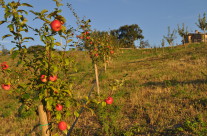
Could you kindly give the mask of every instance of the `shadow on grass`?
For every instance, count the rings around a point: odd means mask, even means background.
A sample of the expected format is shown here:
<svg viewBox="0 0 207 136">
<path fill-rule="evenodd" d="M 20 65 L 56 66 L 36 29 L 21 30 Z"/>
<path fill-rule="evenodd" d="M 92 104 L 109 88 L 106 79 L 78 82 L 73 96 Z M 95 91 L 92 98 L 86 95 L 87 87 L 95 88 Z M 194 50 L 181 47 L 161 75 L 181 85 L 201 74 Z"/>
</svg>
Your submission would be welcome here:
<svg viewBox="0 0 207 136">
<path fill-rule="evenodd" d="M 207 80 L 205 79 L 199 79 L 195 80 L 185 81 L 181 82 L 176 80 L 165 80 L 162 82 L 148 82 L 142 85 L 145 86 L 152 86 L 167 87 L 181 85 L 190 84 L 194 84 L 198 85 L 207 83 Z"/>
<path fill-rule="evenodd" d="M 129 63 L 137 63 L 149 61 L 152 62 L 150 61 L 154 61 L 161 60 L 159 61 L 167 59 L 166 58 L 152 57 L 150 58 L 144 58 L 136 61 L 128 62 Z"/>
</svg>

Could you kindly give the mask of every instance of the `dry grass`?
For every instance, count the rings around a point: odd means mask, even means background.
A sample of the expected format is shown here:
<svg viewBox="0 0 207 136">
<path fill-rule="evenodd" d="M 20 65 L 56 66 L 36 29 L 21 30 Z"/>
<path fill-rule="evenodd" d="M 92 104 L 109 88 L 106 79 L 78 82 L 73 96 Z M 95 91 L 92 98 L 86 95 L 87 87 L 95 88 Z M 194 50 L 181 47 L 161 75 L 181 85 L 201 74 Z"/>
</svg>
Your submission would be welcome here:
<svg viewBox="0 0 207 136">
<path fill-rule="evenodd" d="M 165 48 L 165 52 L 163 54 L 161 49 L 153 50 L 124 50 L 113 59 L 106 72 L 102 72 L 100 76 L 101 94 L 101 100 L 104 100 L 111 92 L 110 84 L 116 79 L 118 81 L 124 80 L 123 86 L 120 86 L 118 90 L 113 91 L 112 95 L 114 98 L 114 104 L 105 108 L 105 112 L 95 108 L 97 115 L 92 115 L 89 111 L 85 111 L 81 116 L 74 130 L 72 135 L 82 135 L 86 136 L 97 135 L 119 135 L 123 136 L 144 135 L 203 135 L 207 132 L 206 128 L 207 120 L 207 63 L 207 45 L 198 45 L 187 45 L 190 47 L 185 48 L 181 46 L 171 49 Z M 0 111 L 0 125 L 5 127 L 0 129 L 0 135 L 10 134 L 23 135 L 31 131 L 33 127 L 38 124 L 38 118 L 35 116 L 25 119 L 19 118 L 17 115 L 18 102 L 8 94 L 5 94 L 2 89 L 1 93 L 0 102 L 3 110 L 12 110 L 11 114 L 7 116 L 2 116 L 4 111 Z M 77 98 L 80 98 L 88 93 L 91 87 L 93 78 L 94 78 L 93 71 L 89 57 L 84 52 L 71 52 L 70 55 L 76 59 L 78 72 L 73 75 L 77 77 L 76 80 L 77 85 L 75 89 Z M 11 105 L 10 103 L 14 105 L 13 107 L 5 108 L 5 104 Z M 74 119 L 68 119 L 68 122 L 72 123 Z M 38 135 L 39 129 L 35 129 Z M 95 97 L 95 92 L 91 95 Z M 79 81 L 84 77 L 84 78 L 80 83 Z M 5 60 L 2 56 L 1 60 Z M 124 78 L 123 76 L 127 74 Z"/>
</svg>

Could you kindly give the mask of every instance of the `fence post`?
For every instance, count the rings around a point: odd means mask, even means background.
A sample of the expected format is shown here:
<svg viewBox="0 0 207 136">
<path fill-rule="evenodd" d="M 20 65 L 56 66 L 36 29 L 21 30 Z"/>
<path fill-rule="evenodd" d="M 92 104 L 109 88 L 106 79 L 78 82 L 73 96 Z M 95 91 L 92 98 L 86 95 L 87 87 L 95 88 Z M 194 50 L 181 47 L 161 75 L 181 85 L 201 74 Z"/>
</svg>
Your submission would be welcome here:
<svg viewBox="0 0 207 136">
<path fill-rule="evenodd" d="M 41 136 L 50 136 L 49 126 L 46 113 L 44 110 L 43 105 L 39 105 L 38 108 L 39 117 L 40 121 L 40 127 L 42 132 Z"/>
</svg>

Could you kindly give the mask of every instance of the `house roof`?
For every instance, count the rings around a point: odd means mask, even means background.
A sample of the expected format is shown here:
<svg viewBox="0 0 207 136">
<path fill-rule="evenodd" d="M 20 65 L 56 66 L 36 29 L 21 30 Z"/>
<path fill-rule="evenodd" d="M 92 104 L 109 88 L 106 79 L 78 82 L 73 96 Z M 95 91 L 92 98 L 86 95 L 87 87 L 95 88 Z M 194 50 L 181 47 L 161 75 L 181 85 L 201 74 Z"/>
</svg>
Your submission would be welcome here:
<svg viewBox="0 0 207 136">
<path fill-rule="evenodd" d="M 188 35 L 204 35 L 204 33 L 199 32 L 197 33 L 188 33 Z M 206 33 L 205 35 L 207 35 Z"/>
</svg>

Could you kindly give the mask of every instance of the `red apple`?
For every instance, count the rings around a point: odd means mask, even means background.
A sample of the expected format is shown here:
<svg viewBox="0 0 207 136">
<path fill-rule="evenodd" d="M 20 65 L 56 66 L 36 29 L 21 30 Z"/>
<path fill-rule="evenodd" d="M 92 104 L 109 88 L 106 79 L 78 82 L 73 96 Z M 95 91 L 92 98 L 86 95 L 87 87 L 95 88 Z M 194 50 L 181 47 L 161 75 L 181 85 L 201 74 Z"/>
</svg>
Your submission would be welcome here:
<svg viewBox="0 0 207 136">
<path fill-rule="evenodd" d="M 89 40 L 91 38 L 88 36 L 85 38 Z"/>
<path fill-rule="evenodd" d="M 3 84 L 1 85 L 2 89 L 6 90 L 10 90 L 11 85 L 7 84 Z"/>
<path fill-rule="evenodd" d="M 86 30 L 85 35 L 89 34 L 88 30 L 87 32 Z"/>
<path fill-rule="evenodd" d="M 114 51 L 112 50 L 109 52 L 112 54 L 114 54 Z"/>
<path fill-rule="evenodd" d="M 9 65 L 8 67 L 7 62 L 3 62 L 1 65 L 3 71 L 4 70 L 8 69 Z"/>
<path fill-rule="evenodd" d="M 63 107 L 61 104 L 57 104 L 56 106 L 56 110 L 59 111 L 60 111 L 64 108 Z"/>
<path fill-rule="evenodd" d="M 60 21 L 56 19 L 57 20 L 52 21 L 50 24 L 52 30 L 56 32 L 60 31 L 62 26 L 62 25 L 61 21 Z"/>
<path fill-rule="evenodd" d="M 67 129 L 67 123 L 63 121 L 62 121 L 58 123 L 58 128 L 62 131 Z"/>
<path fill-rule="evenodd" d="M 47 82 L 47 80 L 46 75 L 41 75 L 40 80 L 43 82 Z"/>
<path fill-rule="evenodd" d="M 57 76 L 55 75 L 51 75 L 50 77 L 49 75 L 49 80 L 53 82 L 57 80 Z"/>
<path fill-rule="evenodd" d="M 107 97 L 109 98 L 105 99 L 105 102 L 108 104 L 112 104 L 113 102 L 113 98 L 111 97 Z"/>
<path fill-rule="evenodd" d="M 93 55 L 96 57 L 98 57 L 98 53 L 97 53 Z"/>
<path fill-rule="evenodd" d="M 81 36 L 78 38 L 82 39 L 85 37 Z"/>
</svg>

